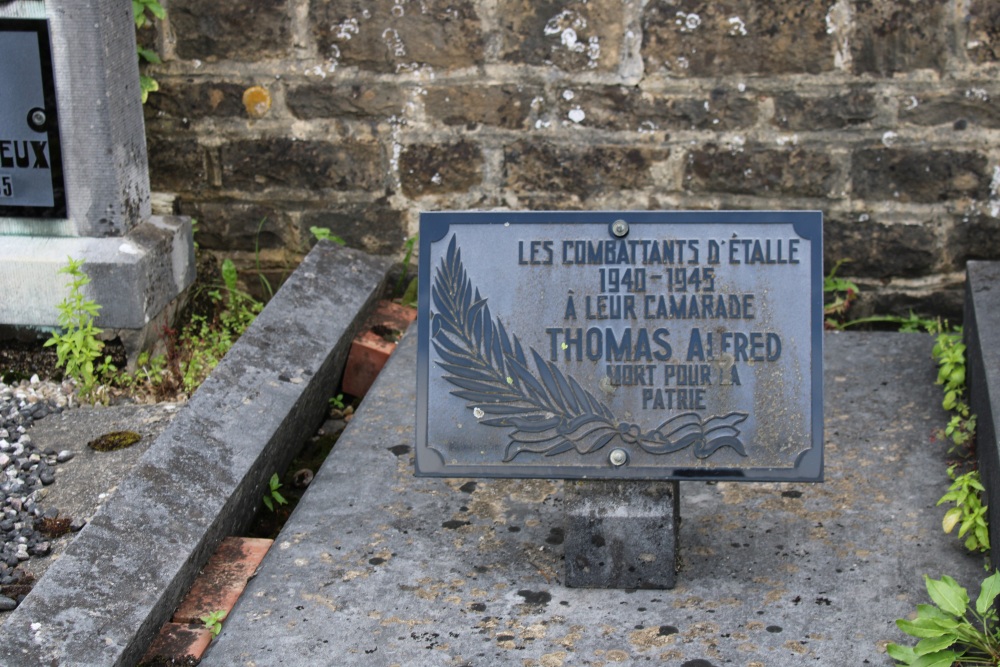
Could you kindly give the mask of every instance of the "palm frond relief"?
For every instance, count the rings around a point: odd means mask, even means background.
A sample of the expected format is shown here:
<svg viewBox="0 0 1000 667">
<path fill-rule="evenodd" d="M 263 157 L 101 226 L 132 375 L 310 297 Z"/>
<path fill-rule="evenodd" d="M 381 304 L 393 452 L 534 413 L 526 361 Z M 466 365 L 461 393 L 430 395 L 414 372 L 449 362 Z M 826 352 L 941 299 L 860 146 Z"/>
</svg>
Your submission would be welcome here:
<svg viewBox="0 0 1000 667">
<path fill-rule="evenodd" d="M 737 425 L 747 419 L 749 413 L 736 411 L 702 420 L 695 411 L 674 415 L 652 430 L 645 431 L 637 424 L 618 420 L 606 405 L 530 347 L 527 355 L 516 335 L 508 334 L 499 318 L 494 319 L 486 301 L 466 274 L 454 234 L 432 284 L 431 296 L 433 308 L 431 336 L 445 380 L 457 388 L 449 393 L 465 400 L 482 425 L 511 429 L 503 461 L 508 462 L 525 452 L 554 456 L 574 450 L 581 455 L 598 451 L 616 439 L 655 455 L 670 454 L 690 447 L 697 458 L 705 459 L 724 447 L 730 447 L 742 456 L 747 456 Z"/>
</svg>

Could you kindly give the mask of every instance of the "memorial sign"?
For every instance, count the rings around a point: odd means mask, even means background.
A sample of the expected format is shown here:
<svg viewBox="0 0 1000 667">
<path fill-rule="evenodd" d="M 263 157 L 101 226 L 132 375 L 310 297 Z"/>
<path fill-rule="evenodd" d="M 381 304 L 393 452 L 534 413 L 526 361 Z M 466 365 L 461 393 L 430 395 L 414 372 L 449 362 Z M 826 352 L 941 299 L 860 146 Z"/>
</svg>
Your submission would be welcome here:
<svg viewBox="0 0 1000 667">
<path fill-rule="evenodd" d="M 416 474 L 433 476 L 658 479 L 679 480 L 822 481 L 822 215 L 817 212 L 450 212 L 422 214 L 420 233 Z"/>
<path fill-rule="evenodd" d="M 47 21 L 32 19 L 0 19 L 0 92 L 0 166 L 0 216 L 17 217 L 57 218 L 66 217 L 66 207 L 48 27 Z"/>
</svg>

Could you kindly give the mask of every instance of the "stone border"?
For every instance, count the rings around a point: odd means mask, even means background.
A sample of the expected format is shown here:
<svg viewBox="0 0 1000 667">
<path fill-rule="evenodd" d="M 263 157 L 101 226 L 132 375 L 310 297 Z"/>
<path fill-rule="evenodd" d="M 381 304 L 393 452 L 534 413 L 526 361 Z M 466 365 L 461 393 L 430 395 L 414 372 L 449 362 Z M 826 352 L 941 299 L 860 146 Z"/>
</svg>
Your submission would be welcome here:
<svg viewBox="0 0 1000 667">
<path fill-rule="evenodd" d="M 286 467 L 302 441 L 315 431 L 327 409 L 327 399 L 338 385 L 351 342 L 384 287 L 390 261 L 322 242 L 315 247 L 221 363 L 142 458 L 111 499 L 101 509 L 0 628 L 0 663 L 7 665 L 69 664 L 80 665 L 135 665 L 222 539 L 247 528 L 272 473 Z"/>
<path fill-rule="evenodd" d="M 964 336 L 967 347 L 967 381 L 971 410 L 977 417 L 976 438 L 979 467 L 987 495 L 991 564 L 994 569 L 1000 565 L 1000 450 L 997 443 L 998 427 L 997 421 L 1000 417 L 1000 325 L 1000 262 L 970 261 L 967 266 L 966 294 L 964 320 Z"/>
</svg>

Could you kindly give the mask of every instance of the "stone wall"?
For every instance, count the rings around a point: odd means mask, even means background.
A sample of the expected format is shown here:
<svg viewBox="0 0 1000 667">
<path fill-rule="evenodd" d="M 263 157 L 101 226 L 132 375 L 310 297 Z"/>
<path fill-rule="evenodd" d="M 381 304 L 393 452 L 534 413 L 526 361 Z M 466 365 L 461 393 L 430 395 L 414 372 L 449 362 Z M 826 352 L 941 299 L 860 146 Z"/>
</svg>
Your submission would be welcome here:
<svg viewBox="0 0 1000 667">
<path fill-rule="evenodd" d="M 309 226 L 327 226 L 351 245 L 379 253 L 399 252 L 423 210 L 505 207 L 515 209 L 820 209 L 826 214 L 826 263 L 850 257 L 840 274 L 858 279 L 866 295 L 856 313 L 908 311 L 959 316 L 963 265 L 969 258 L 1000 258 L 1000 6 L 995 0 L 389 0 L 163 0 L 169 17 L 143 39 L 155 44 L 165 61 L 153 71 L 162 86 L 146 108 L 151 179 L 161 205 L 200 220 L 196 239 L 202 248 L 234 255 L 249 267 L 258 243 L 266 266 L 277 273 L 293 265 L 310 244 Z M 261 95 L 247 110 L 242 95 L 251 85 L 266 88 L 271 104 Z"/>
</svg>

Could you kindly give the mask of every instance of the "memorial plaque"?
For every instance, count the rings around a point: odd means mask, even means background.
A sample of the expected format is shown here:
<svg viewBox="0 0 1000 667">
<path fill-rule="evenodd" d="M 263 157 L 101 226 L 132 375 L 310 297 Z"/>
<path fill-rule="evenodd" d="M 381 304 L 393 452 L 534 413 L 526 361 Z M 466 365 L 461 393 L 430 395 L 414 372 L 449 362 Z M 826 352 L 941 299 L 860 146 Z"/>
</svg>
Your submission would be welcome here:
<svg viewBox="0 0 1000 667">
<path fill-rule="evenodd" d="M 0 92 L 0 216 L 50 218 L 66 217 L 66 207 L 48 27 L 46 20 L 22 19 L 0 19 Z"/>
<path fill-rule="evenodd" d="M 420 227 L 416 465 L 419 476 L 506 477 L 816 481 L 822 480 L 822 215 L 818 212 L 452 212 L 422 214 Z"/>
</svg>

